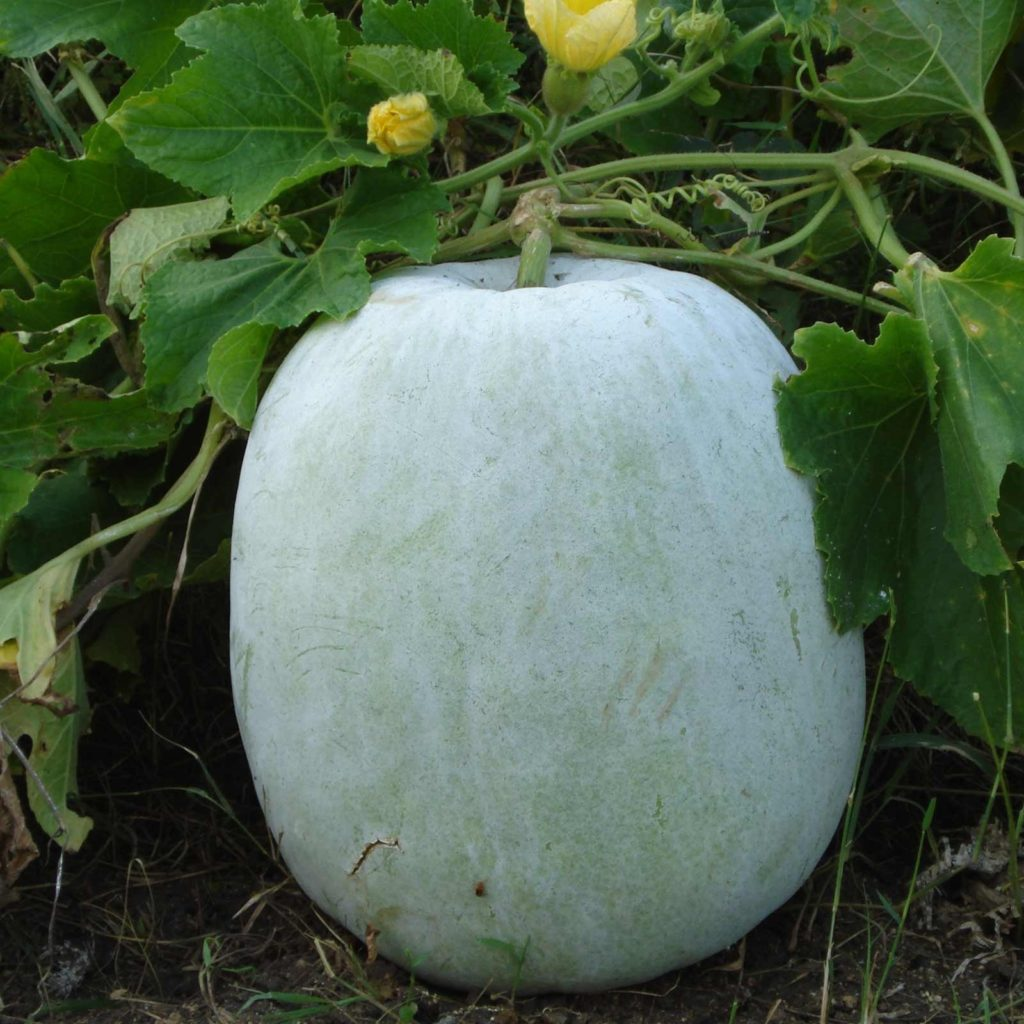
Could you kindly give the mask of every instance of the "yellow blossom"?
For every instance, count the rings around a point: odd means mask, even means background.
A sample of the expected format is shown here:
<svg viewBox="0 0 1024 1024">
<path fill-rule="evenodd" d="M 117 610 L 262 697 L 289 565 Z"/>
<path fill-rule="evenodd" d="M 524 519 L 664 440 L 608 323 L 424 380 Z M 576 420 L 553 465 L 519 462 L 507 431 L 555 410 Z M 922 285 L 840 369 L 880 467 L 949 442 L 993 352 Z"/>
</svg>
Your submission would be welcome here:
<svg viewBox="0 0 1024 1024">
<path fill-rule="evenodd" d="M 633 42 L 637 34 L 636 17 L 636 0 L 525 0 L 525 12 L 528 23 L 551 58 L 569 70 L 579 72 L 593 72 L 610 61 Z"/>
<path fill-rule="evenodd" d="M 369 112 L 367 142 L 375 145 L 380 152 L 390 155 L 407 156 L 421 151 L 429 145 L 437 128 L 436 120 L 423 93 L 410 93 L 393 96 L 373 106 Z"/>
</svg>

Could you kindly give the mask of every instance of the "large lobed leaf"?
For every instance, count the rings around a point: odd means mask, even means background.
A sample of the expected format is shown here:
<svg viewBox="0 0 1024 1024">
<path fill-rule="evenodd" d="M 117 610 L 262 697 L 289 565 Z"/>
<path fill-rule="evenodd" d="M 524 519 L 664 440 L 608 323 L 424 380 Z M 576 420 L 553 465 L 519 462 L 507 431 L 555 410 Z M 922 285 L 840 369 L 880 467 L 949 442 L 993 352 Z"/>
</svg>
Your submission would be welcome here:
<svg viewBox="0 0 1024 1024">
<path fill-rule="evenodd" d="M 17 337 L 9 334 L 0 334 L 0 466 L 18 470 L 27 470 L 55 458 L 99 452 L 106 454 L 151 448 L 165 442 L 173 430 L 175 418 L 152 407 L 145 392 L 138 391 L 112 398 L 100 390 L 71 381 L 55 382 L 40 364 L 47 352 L 27 352 Z M 84 342 L 86 349 L 102 338 L 102 331 Z"/>
<path fill-rule="evenodd" d="M 0 222 L 5 240 L 13 246 L 39 277 L 57 279 L 69 278 L 88 270 L 93 246 L 107 226 L 131 208 L 175 202 L 184 197 L 181 187 L 144 168 L 84 159 L 66 160 L 47 150 L 36 149 L 0 177 Z"/>
<path fill-rule="evenodd" d="M 298 0 L 269 0 L 265 5 L 228 5 L 193 16 L 177 29 L 181 40 L 204 53 L 174 75 L 169 86 L 131 98 L 110 119 L 136 157 L 167 176 L 209 196 L 230 195 L 238 218 L 243 220 L 282 191 L 345 165 L 383 165 L 388 159 L 366 144 L 363 120 L 347 107 L 344 68 L 345 48 L 338 32 L 344 25 L 331 16 L 303 17 Z M 345 42 L 355 41 L 355 34 L 348 30 Z"/>
<path fill-rule="evenodd" d="M 815 516 L 818 536 L 827 554 L 825 584 L 834 615 L 841 629 L 864 625 L 890 610 L 890 595 L 905 557 L 907 538 L 916 510 L 909 500 L 920 450 L 930 432 L 929 409 L 936 371 L 922 323 L 908 317 L 890 316 L 884 321 L 875 345 L 866 345 L 853 334 L 828 323 L 797 331 L 792 351 L 806 362 L 806 369 L 780 388 L 778 415 L 790 466 L 818 477 L 820 496 Z"/>
<path fill-rule="evenodd" d="M 818 91 L 814 98 L 846 115 L 871 142 L 894 128 L 923 118 L 953 114 L 971 115 L 984 111 L 984 93 L 986 84 L 1011 35 L 1017 16 L 1017 0 L 886 0 L 882 2 L 838 4 L 835 15 L 842 43 L 852 49 L 853 56 L 847 63 L 831 68 L 827 87 Z"/>
<path fill-rule="evenodd" d="M 419 261 L 429 260 L 436 244 L 435 214 L 448 205 L 442 193 L 424 180 L 407 177 L 394 170 L 364 171 L 348 194 L 342 213 L 333 221 L 318 249 L 309 255 L 291 256 L 274 236 L 225 260 L 166 264 L 152 278 L 147 287 L 147 317 L 141 333 L 146 354 L 146 382 L 155 403 L 165 410 L 185 409 L 199 398 L 207 378 L 207 365 L 215 345 L 226 333 L 249 323 L 280 327 L 295 326 L 316 311 L 342 318 L 364 303 L 369 293 L 369 275 L 365 267 L 365 255 L 375 252 L 406 252 Z M 248 336 L 223 343 L 217 357 L 231 363 L 231 378 L 254 374 L 237 366 L 240 351 L 262 356 L 263 347 Z M 220 384 L 227 368 L 215 364 L 210 370 Z"/>
<path fill-rule="evenodd" d="M 54 674 L 47 693 L 59 710 L 11 697 L 0 708 L 0 721 L 7 735 L 17 742 L 26 739 L 31 743 L 29 762 L 36 774 L 26 782 L 29 807 L 42 829 L 71 853 L 79 849 L 93 826 L 92 819 L 78 814 L 69 807 L 69 801 L 78 794 L 76 776 L 79 738 L 88 725 L 88 711 L 84 676 L 77 638 L 73 638 L 56 656 Z M 7 756 L 0 743 L 0 758 Z M 0 698 L 6 696 L 0 688 Z"/>
<path fill-rule="evenodd" d="M 525 58 L 514 46 L 504 26 L 494 19 L 475 15 L 467 0 L 431 0 L 415 5 L 406 0 L 390 4 L 383 0 L 368 0 L 364 3 L 361 24 L 364 42 L 368 44 L 407 45 L 425 51 L 442 51 L 453 55 L 472 83 L 478 86 L 490 110 L 502 109 L 505 97 L 516 87 L 512 77 Z"/>
<path fill-rule="evenodd" d="M 889 316 L 872 346 L 830 324 L 798 331 L 794 349 L 807 368 L 780 387 L 779 422 L 789 463 L 817 478 L 816 533 L 826 557 L 826 590 L 840 627 L 862 626 L 890 610 L 892 615 L 891 657 L 894 668 L 973 732 L 1003 741 L 1024 734 L 1024 706 L 1014 702 L 1012 688 L 1024 672 L 1024 417 L 1020 338 L 1024 325 L 1020 264 L 1002 239 L 984 240 L 959 269 L 945 274 L 922 262 L 911 273 L 921 317 Z"/>
<path fill-rule="evenodd" d="M 362 45 L 350 49 L 347 67 L 352 73 L 376 85 L 384 96 L 413 92 L 422 92 L 427 96 L 434 111 L 446 118 L 489 113 L 488 103 L 480 89 L 469 80 L 454 55 L 440 50 L 425 51 L 409 46 L 388 46 Z"/>
<path fill-rule="evenodd" d="M 134 67 L 150 58 L 155 48 L 164 45 L 167 36 L 183 19 L 205 7 L 208 0 L 127 0 L 5 0 L 0 9 L 0 54 L 12 57 L 32 57 L 63 43 L 101 40 L 111 51 Z"/>
<path fill-rule="evenodd" d="M 1012 257 L 1013 241 L 994 237 L 983 240 L 960 267 L 947 273 L 922 260 L 911 271 L 917 309 L 927 328 L 938 369 L 939 431 L 946 496 L 947 538 L 968 567 L 981 574 L 998 574 L 1012 567 L 1018 556 L 1000 532 L 997 520 L 1000 488 L 1009 465 L 1024 466 L 1024 273 L 1024 261 Z"/>
</svg>

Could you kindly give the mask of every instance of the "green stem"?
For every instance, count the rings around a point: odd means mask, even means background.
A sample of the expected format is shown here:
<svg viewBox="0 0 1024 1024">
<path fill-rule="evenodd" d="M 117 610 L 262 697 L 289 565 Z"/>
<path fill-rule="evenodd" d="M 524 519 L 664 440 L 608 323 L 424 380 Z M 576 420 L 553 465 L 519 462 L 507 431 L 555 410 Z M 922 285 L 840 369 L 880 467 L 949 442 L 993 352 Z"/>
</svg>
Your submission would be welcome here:
<svg viewBox="0 0 1024 1024">
<path fill-rule="evenodd" d="M 659 92 L 631 103 L 609 109 L 577 123 L 564 131 L 562 142 L 566 146 L 577 140 L 599 132 L 622 120 L 640 117 L 655 111 L 681 97 L 739 55 L 764 41 L 784 26 L 782 17 L 776 14 L 744 34 L 730 47 L 689 70 L 684 71 Z"/>
<path fill-rule="evenodd" d="M 78 157 L 84 153 L 84 146 L 81 139 L 63 114 L 54 98 L 43 81 L 32 59 L 25 59 L 18 64 L 26 76 L 33 98 L 58 143 L 66 142 Z"/>
<path fill-rule="evenodd" d="M 765 217 L 785 207 L 805 200 L 822 192 L 836 189 L 834 180 L 826 180 L 816 179 L 816 183 L 805 188 L 785 194 L 767 204 L 756 212 Z M 764 184 L 768 187 L 774 187 L 776 183 L 771 180 Z"/>
<path fill-rule="evenodd" d="M 34 291 L 38 286 L 39 282 L 30 267 L 15 247 L 5 239 L 0 239 L 0 246 L 6 253 L 11 262 L 15 267 L 29 286 Z"/>
<path fill-rule="evenodd" d="M 1011 211 L 1024 214 L 1024 199 L 995 182 L 937 159 L 902 151 L 853 146 L 835 152 L 811 153 L 720 152 L 664 154 L 626 158 L 564 173 L 561 180 L 571 183 L 647 173 L 687 170 L 732 170 L 835 171 L 840 162 L 855 167 L 873 161 L 917 172 L 925 176 L 951 183 L 1004 206 Z M 536 180 L 507 190 L 503 197 L 510 199 L 527 190 L 550 182 Z"/>
<path fill-rule="evenodd" d="M 516 288 L 543 287 L 547 269 L 547 263 L 551 253 L 552 243 L 550 232 L 543 227 L 538 226 L 532 229 L 522 243 L 516 283 Z"/>
<path fill-rule="evenodd" d="M 906 314 L 905 310 L 895 305 L 771 264 L 765 264 L 749 257 L 719 253 L 636 246 L 626 246 L 590 239 L 558 225 L 552 233 L 552 241 L 555 248 L 568 250 L 579 255 L 663 264 L 708 265 L 733 270 L 746 270 L 756 275 L 776 280 L 841 301 L 852 306 L 865 309 L 882 316 L 892 313 Z"/>
<path fill-rule="evenodd" d="M 1008 191 L 1020 199 L 1021 192 L 1013 164 L 1000 135 L 984 110 L 975 111 L 974 118 L 984 133 L 997 168 Z M 1010 211 L 1010 217 L 1015 233 L 1015 255 L 1024 259 L 1024 213 L 1017 211 Z"/>
<path fill-rule="evenodd" d="M 832 194 L 814 215 L 796 232 L 779 241 L 756 250 L 755 258 L 762 260 L 793 248 L 801 244 L 815 233 L 836 206 L 842 196 L 841 188 L 836 187 Z"/>
<path fill-rule="evenodd" d="M 567 121 L 567 117 L 562 114 L 553 114 L 550 119 L 544 133 L 543 140 L 553 149 L 558 146 L 563 135 Z"/>
<path fill-rule="evenodd" d="M 744 51 L 766 39 L 783 26 L 783 19 L 778 15 L 774 15 L 739 38 L 732 47 L 673 79 L 665 88 L 649 97 L 602 112 L 565 129 L 558 140 L 564 146 L 627 118 L 637 117 L 655 110 L 677 99 Z M 535 153 L 535 146 L 532 142 L 472 170 L 437 183 L 438 187 L 448 193 L 460 191 L 496 175 L 503 175 L 529 160 Z"/>
<path fill-rule="evenodd" d="M 636 216 L 632 204 L 622 200 L 608 199 L 596 199 L 585 203 L 560 205 L 557 212 L 559 218 L 578 219 L 595 218 L 632 221 L 641 227 L 652 228 L 665 236 L 682 248 L 690 250 L 708 251 L 699 243 L 688 229 L 667 217 L 648 208 L 640 221 Z"/>
<path fill-rule="evenodd" d="M 511 241 L 510 225 L 508 220 L 502 220 L 472 234 L 447 241 L 438 246 L 432 258 L 432 263 L 456 262 L 478 254 L 487 252 L 502 244 Z M 387 270 L 402 266 L 412 265 L 416 262 L 408 257 L 403 258 L 387 265 Z"/>
<path fill-rule="evenodd" d="M 494 176 L 487 181 L 482 199 L 474 221 L 468 230 L 468 234 L 472 235 L 477 233 L 492 224 L 502 195 L 503 182 L 500 176 Z"/>
<path fill-rule="evenodd" d="M 760 170 L 798 170 L 833 171 L 839 153 L 786 153 L 717 151 L 713 152 L 674 153 L 624 158 L 566 172 L 562 177 L 565 182 L 577 183 L 668 171 L 692 171 L 715 170 L 740 172 L 745 169 Z M 549 183 L 542 180 L 537 180 L 511 187 L 505 192 L 505 199 L 513 198 L 525 191 Z"/>
<path fill-rule="evenodd" d="M 91 553 L 161 522 L 179 509 L 190 499 L 207 475 L 220 449 L 231 421 L 216 403 L 212 403 L 205 433 L 196 457 L 158 503 L 137 514 L 96 532 L 64 552 L 35 572 L 41 572 L 59 563 L 84 558 Z"/>
<path fill-rule="evenodd" d="M 100 95 L 80 59 L 69 55 L 64 62 L 81 95 L 88 105 L 97 121 L 102 121 L 106 118 L 108 110 L 107 105 Z"/>
<path fill-rule="evenodd" d="M 897 268 L 905 267 L 911 256 L 896 236 L 887 212 L 883 213 L 868 194 L 862 183 L 848 164 L 841 162 L 836 165 L 836 174 L 840 185 L 859 222 L 861 230 L 869 244 L 876 246 L 878 252 L 891 264 Z"/>
</svg>

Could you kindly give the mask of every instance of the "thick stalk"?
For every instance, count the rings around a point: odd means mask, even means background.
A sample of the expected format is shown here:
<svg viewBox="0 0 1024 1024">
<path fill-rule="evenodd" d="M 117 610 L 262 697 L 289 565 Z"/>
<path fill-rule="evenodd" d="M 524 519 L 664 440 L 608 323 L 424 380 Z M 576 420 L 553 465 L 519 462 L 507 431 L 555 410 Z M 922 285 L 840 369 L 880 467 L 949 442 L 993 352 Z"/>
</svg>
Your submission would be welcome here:
<svg viewBox="0 0 1024 1024">
<path fill-rule="evenodd" d="M 832 194 L 806 223 L 799 230 L 775 243 L 760 248 L 752 255 L 759 260 L 774 256 L 782 252 L 787 251 L 801 244 L 813 235 L 819 228 L 838 203 L 842 195 L 841 188 L 835 188 Z"/>
<path fill-rule="evenodd" d="M 654 229 L 684 249 L 707 251 L 685 227 L 651 209 L 646 210 L 642 221 L 638 220 L 631 204 L 622 200 L 610 199 L 596 199 L 585 203 L 560 205 L 557 210 L 559 218 L 579 219 L 594 218 L 610 220 L 629 220 L 641 227 Z"/>
<path fill-rule="evenodd" d="M 477 233 L 492 224 L 502 195 L 503 183 L 501 178 L 497 176 L 487 180 L 479 209 L 471 226 L 467 232 L 471 235 Z"/>
<path fill-rule="evenodd" d="M 690 70 L 679 75 L 666 87 L 653 95 L 597 114 L 563 130 L 559 138 L 560 145 L 567 145 L 594 132 L 601 131 L 621 120 L 639 116 L 656 110 L 680 97 L 718 70 L 736 56 L 767 38 L 783 26 L 782 17 L 774 15 L 739 38 L 733 46 Z M 449 193 L 464 190 L 495 175 L 503 175 L 529 160 L 535 153 L 535 144 L 532 142 L 472 170 L 437 183 L 438 187 Z"/>
<path fill-rule="evenodd" d="M 984 110 L 975 113 L 975 119 L 984 133 L 997 168 L 1007 189 L 1015 196 L 1020 197 L 1021 193 L 1015 169 L 1001 137 Z M 1015 255 L 1024 259 L 1024 213 L 1017 211 L 1010 211 L 1010 217 L 1015 233 Z"/>
<path fill-rule="evenodd" d="M 552 232 L 552 241 L 555 248 L 571 251 L 579 255 L 663 264 L 708 265 L 730 270 L 743 270 L 832 298 L 857 308 L 862 308 L 882 316 L 892 313 L 906 315 L 906 310 L 887 302 L 789 270 L 746 257 L 719 253 L 636 246 L 626 246 L 591 239 L 557 225 Z"/>
<path fill-rule="evenodd" d="M 55 564 L 84 558 L 95 551 L 126 538 L 166 519 L 185 504 L 192 496 L 208 473 L 220 449 L 231 421 L 216 403 L 212 403 L 205 433 L 198 454 L 159 502 L 137 514 L 96 532 L 64 552 L 35 572 L 41 573 Z"/>
<path fill-rule="evenodd" d="M 97 121 L 102 121 L 106 118 L 108 110 L 107 106 L 97 90 L 88 72 L 80 60 L 74 56 L 66 56 L 65 64 L 81 95 L 88 105 Z"/>
<path fill-rule="evenodd" d="M 538 226 L 532 229 L 521 244 L 521 251 L 516 283 L 516 288 L 544 287 L 548 260 L 552 249 L 551 234 L 543 227 Z"/>
<path fill-rule="evenodd" d="M 906 265 L 911 256 L 897 237 L 887 213 L 882 215 L 854 171 L 847 164 L 841 163 L 836 166 L 836 172 L 839 183 L 859 223 L 861 229 L 868 243 L 876 247 L 878 252 L 894 267 L 901 268 Z"/>
<path fill-rule="evenodd" d="M 769 38 L 784 25 L 781 15 L 774 15 L 741 36 L 732 46 L 716 54 L 692 69 L 679 74 L 672 82 L 659 92 L 631 103 L 609 109 L 570 126 L 562 134 L 562 145 L 568 145 L 577 140 L 604 130 L 622 120 L 640 117 L 655 111 L 681 97 L 739 55 Z"/>
<path fill-rule="evenodd" d="M 1009 211 L 1024 214 L 1024 199 L 995 182 L 937 159 L 902 151 L 853 146 L 835 152 L 809 153 L 720 152 L 665 154 L 626 158 L 566 172 L 561 177 L 564 182 L 574 183 L 666 171 L 729 170 L 834 171 L 841 162 L 853 167 L 872 161 L 909 170 L 956 185 L 1003 206 Z M 536 180 L 527 184 L 511 187 L 504 192 L 504 199 L 514 198 L 526 190 L 551 182 Z"/>
<path fill-rule="evenodd" d="M 552 230 L 557 227 L 558 193 L 553 188 L 545 188 L 529 193 L 521 198 L 509 219 L 510 236 L 521 248 L 516 288 L 544 287 L 548 260 L 552 247 Z"/>
</svg>

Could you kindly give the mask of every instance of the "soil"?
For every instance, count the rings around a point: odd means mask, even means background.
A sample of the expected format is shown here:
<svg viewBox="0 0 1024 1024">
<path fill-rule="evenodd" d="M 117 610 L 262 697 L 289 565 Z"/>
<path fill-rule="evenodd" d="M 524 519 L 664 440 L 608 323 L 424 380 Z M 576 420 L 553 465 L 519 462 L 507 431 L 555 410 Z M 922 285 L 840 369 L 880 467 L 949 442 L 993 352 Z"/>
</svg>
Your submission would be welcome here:
<svg viewBox="0 0 1024 1024">
<path fill-rule="evenodd" d="M 902 697 L 871 772 L 833 923 L 837 860 L 835 843 L 805 887 L 737 945 L 706 961 L 627 990 L 584 996 L 515 997 L 457 993 L 426 987 L 385 962 L 317 911 L 271 854 L 236 731 L 221 635 L 201 608 L 185 612 L 185 623 L 172 638 L 163 637 L 148 684 L 93 670 L 93 728 L 82 744 L 81 805 L 97 822 L 84 851 L 60 861 L 53 845 L 21 876 L 12 899 L 0 909 L 0 1022 L 43 1020 L 105 1024 L 319 1020 L 365 1022 L 390 1019 L 425 1024 L 774 1024 L 823 1021 L 992 1022 L 1024 1021 L 1024 976 L 1013 882 L 1016 866 L 1000 826 L 1001 802 L 976 842 L 992 778 L 974 763 L 981 754 L 932 711 Z M 1008 772 L 1009 804 L 1020 808 L 1021 779 Z M 931 797 L 938 799 L 930 829 L 921 827 Z M 822 987 L 828 962 L 832 981 L 823 1011 Z"/>
</svg>

